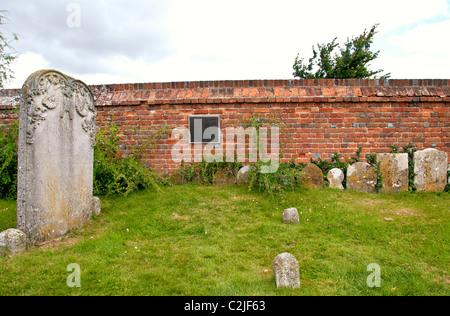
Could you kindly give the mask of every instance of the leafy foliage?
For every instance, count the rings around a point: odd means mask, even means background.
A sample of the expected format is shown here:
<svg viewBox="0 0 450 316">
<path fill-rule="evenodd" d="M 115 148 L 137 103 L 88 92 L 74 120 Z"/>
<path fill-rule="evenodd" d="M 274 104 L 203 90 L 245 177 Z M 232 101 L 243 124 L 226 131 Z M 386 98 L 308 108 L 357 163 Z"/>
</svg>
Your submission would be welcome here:
<svg viewBox="0 0 450 316">
<path fill-rule="evenodd" d="M 126 195 L 137 190 L 153 188 L 160 189 L 154 172 L 141 162 L 141 158 L 143 149 L 154 146 L 153 142 L 161 136 L 164 131 L 164 128 L 159 131 L 154 133 L 153 138 L 149 139 L 147 143 L 134 146 L 132 154 L 128 157 L 124 158 L 119 155 L 119 145 L 118 126 L 111 122 L 110 126 L 104 129 L 99 129 L 96 134 L 96 146 L 94 150 L 94 170 L 93 193 L 97 195 L 107 195 L 111 194 Z M 12 125 L 0 128 L 0 198 L 9 198 L 14 199 L 17 195 L 17 179 L 18 121 L 15 121 Z"/>
<path fill-rule="evenodd" d="M 324 44 L 317 44 L 317 50 L 313 45 L 313 57 L 309 59 L 308 63 L 305 63 L 303 58 L 296 57 L 293 67 L 294 71 L 293 76 L 306 79 L 329 78 L 369 78 L 377 75 L 383 71 L 382 69 L 373 71 L 369 69 L 369 63 L 378 57 L 379 51 L 373 53 L 370 49 L 378 24 L 374 24 L 369 31 L 365 30 L 362 34 L 355 38 L 349 39 L 345 42 L 344 47 L 339 47 L 339 53 L 332 55 L 334 51 L 339 45 L 334 38 L 330 43 Z M 381 76 L 381 78 L 390 78 L 390 73 Z"/>
<path fill-rule="evenodd" d="M 147 146 L 135 147 L 131 155 L 125 158 L 119 156 L 119 145 L 118 126 L 112 121 L 108 128 L 97 131 L 96 136 L 96 146 L 94 152 L 94 179 L 93 188 L 94 194 L 99 195 L 117 194 L 125 196 L 132 192 L 143 189 L 155 188 L 159 190 L 159 186 L 155 179 L 154 172 L 146 166 L 140 161 L 142 149 Z"/>
<path fill-rule="evenodd" d="M 0 10 L 0 88 L 2 88 L 5 82 L 13 78 L 13 73 L 10 67 L 11 63 L 17 58 L 17 55 L 11 46 L 13 42 L 18 40 L 18 36 L 14 33 L 8 34 L 3 34 L 2 29 L 7 31 L 4 27 L 6 18 L 5 15 L 8 12 L 4 10 Z"/>
<path fill-rule="evenodd" d="M 17 158 L 18 126 L 18 120 L 8 127 L 0 127 L 0 198 L 7 198 L 14 199 L 17 195 L 17 166 L 18 162 Z"/>
</svg>

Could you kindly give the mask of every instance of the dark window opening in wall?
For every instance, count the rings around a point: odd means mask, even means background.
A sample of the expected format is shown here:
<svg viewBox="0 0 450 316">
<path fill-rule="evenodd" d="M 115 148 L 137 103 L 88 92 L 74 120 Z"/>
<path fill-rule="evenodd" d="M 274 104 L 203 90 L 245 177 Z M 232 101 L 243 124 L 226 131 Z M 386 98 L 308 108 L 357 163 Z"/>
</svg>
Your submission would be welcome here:
<svg viewBox="0 0 450 316">
<path fill-rule="evenodd" d="M 193 115 L 189 117 L 190 143 L 205 143 L 220 144 L 220 119 L 219 115 Z"/>
</svg>

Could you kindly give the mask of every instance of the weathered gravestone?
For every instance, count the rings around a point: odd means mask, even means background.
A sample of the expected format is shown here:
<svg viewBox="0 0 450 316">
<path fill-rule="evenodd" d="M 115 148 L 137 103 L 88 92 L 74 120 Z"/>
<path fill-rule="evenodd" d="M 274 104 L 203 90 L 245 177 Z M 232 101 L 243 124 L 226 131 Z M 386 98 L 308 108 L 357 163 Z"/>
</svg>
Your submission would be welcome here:
<svg viewBox="0 0 450 316">
<path fill-rule="evenodd" d="M 100 200 L 92 195 L 93 183 L 93 151 L 95 143 L 95 122 L 96 112 L 91 91 L 85 84 L 54 70 L 41 70 L 29 76 L 22 89 L 19 118 L 18 168 L 17 228 L 24 232 L 32 245 L 54 239 L 84 224 L 92 215 L 100 213 Z"/>
<path fill-rule="evenodd" d="M 342 170 L 338 168 L 333 168 L 328 172 L 327 177 L 328 180 L 330 185 L 330 188 L 335 188 L 343 190 L 344 188 L 343 183 L 342 183 L 344 179 L 344 174 Z"/>
<path fill-rule="evenodd" d="M 214 174 L 213 179 L 213 184 L 221 186 L 222 185 L 232 185 L 236 184 L 236 176 L 232 171 L 224 169 L 220 169 Z"/>
<path fill-rule="evenodd" d="M 251 170 L 251 166 L 247 165 L 241 168 L 240 168 L 237 174 L 237 184 L 248 184 L 249 182 L 249 175 Z"/>
<path fill-rule="evenodd" d="M 349 189 L 367 192 L 374 193 L 376 192 L 377 176 L 376 168 L 366 162 L 358 162 L 351 165 L 347 168 L 347 189 Z"/>
<path fill-rule="evenodd" d="M 383 153 L 381 154 L 377 154 L 377 161 L 379 164 L 379 171 L 382 177 L 382 183 L 381 192 L 393 192 L 408 191 L 409 181 L 408 153 Z"/>
<path fill-rule="evenodd" d="M 286 253 L 282 253 L 275 258 L 272 266 L 277 288 L 300 288 L 300 279 L 299 264 L 296 258 L 292 254 Z"/>
<path fill-rule="evenodd" d="M 447 179 L 447 162 L 448 156 L 446 152 L 439 151 L 432 148 L 414 152 L 414 167 L 415 179 L 414 183 L 418 191 L 443 191 L 446 185 Z"/>
<path fill-rule="evenodd" d="M 316 165 L 312 163 L 310 163 L 302 169 L 302 175 L 303 173 L 302 182 L 302 186 L 306 187 L 307 188 L 318 189 L 323 188 L 324 183 L 324 179 L 323 174 L 320 168 Z"/>
</svg>

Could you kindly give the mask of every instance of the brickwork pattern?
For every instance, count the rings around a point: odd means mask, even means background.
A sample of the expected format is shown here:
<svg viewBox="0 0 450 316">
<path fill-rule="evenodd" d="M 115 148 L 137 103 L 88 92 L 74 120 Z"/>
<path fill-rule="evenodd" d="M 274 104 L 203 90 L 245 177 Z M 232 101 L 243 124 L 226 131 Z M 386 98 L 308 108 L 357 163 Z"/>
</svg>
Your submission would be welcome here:
<svg viewBox="0 0 450 316">
<path fill-rule="evenodd" d="M 417 149 L 433 148 L 450 153 L 450 80 L 444 79 L 385 80 L 379 79 L 295 79 L 291 80 L 252 80 L 149 83 L 100 85 L 90 86 L 96 99 L 98 127 L 107 125 L 111 118 L 120 126 L 120 147 L 124 155 L 130 154 L 132 148 L 166 125 L 171 130 L 177 127 L 188 127 L 188 115 L 220 114 L 222 131 L 227 127 L 238 127 L 255 116 L 264 119 L 270 118 L 282 123 L 280 138 L 283 155 L 282 161 L 288 161 L 293 158 L 298 162 L 309 162 L 310 158 L 329 159 L 333 153 L 339 153 L 342 158 L 353 156 L 359 147 L 363 148 L 362 155 L 391 152 L 390 145 L 402 146 L 413 145 Z M 143 156 L 144 162 L 161 173 L 171 173 L 180 166 L 171 160 L 171 149 L 178 140 L 171 139 L 170 132 L 158 142 L 157 147 L 148 150 Z M 0 90 L 0 125 L 10 125 L 17 117 L 16 107 L 20 98 L 20 90 Z"/>
</svg>

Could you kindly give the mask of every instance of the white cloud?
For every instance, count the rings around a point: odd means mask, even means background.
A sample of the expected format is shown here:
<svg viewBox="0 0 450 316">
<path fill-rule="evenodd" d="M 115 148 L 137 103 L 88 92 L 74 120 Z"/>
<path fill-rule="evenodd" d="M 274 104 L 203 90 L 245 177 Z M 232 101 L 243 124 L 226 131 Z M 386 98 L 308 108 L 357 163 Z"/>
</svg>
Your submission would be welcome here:
<svg viewBox="0 0 450 316">
<path fill-rule="evenodd" d="M 14 79 L 10 82 L 6 84 L 6 88 L 17 88 L 21 87 L 30 74 L 39 69 L 44 69 L 48 68 L 48 64 L 41 55 L 33 53 L 26 53 L 19 56 L 13 63 L 12 68 L 14 72 Z"/>
<path fill-rule="evenodd" d="M 382 68 L 394 77 L 448 77 L 449 46 L 445 36 L 450 29 L 448 0 L 429 0 L 425 2 L 417 0 L 380 0 L 376 1 L 346 0 L 341 1 L 327 0 L 310 1 L 286 0 L 239 0 L 217 1 L 213 0 L 129 1 L 92 1 L 79 0 L 81 11 L 81 29 L 69 28 L 65 25 L 67 16 L 66 5 L 74 1 L 66 1 L 54 8 L 52 0 L 37 0 L 28 6 L 28 1 L 16 0 L 5 6 L 11 12 L 12 29 L 18 28 L 20 46 L 16 48 L 28 57 L 13 66 L 17 79 L 7 87 L 19 87 L 21 73 L 29 74 L 43 66 L 55 68 L 83 80 L 88 84 L 134 82 L 292 78 L 292 65 L 297 53 L 306 58 L 311 57 L 311 47 L 317 43 L 328 43 L 336 36 L 341 44 L 349 37 L 356 36 L 376 23 L 380 23 L 379 32 L 375 37 L 373 48 L 381 51 L 379 57 L 372 65 L 374 69 Z M 36 14 L 35 6 L 42 7 L 41 14 Z M 40 62 L 26 62 L 39 57 Z M 443 22 L 430 23 L 437 18 Z"/>
<path fill-rule="evenodd" d="M 383 64 L 384 69 L 391 72 L 393 78 L 397 78 L 401 77 L 406 78 L 448 78 L 450 73 L 450 42 L 444 38 L 450 31 L 450 20 L 440 22 L 423 24 L 409 30 L 399 35 L 394 35 L 386 39 L 389 46 L 390 46 L 388 51 L 382 55 L 376 63 L 380 65 Z"/>
</svg>

